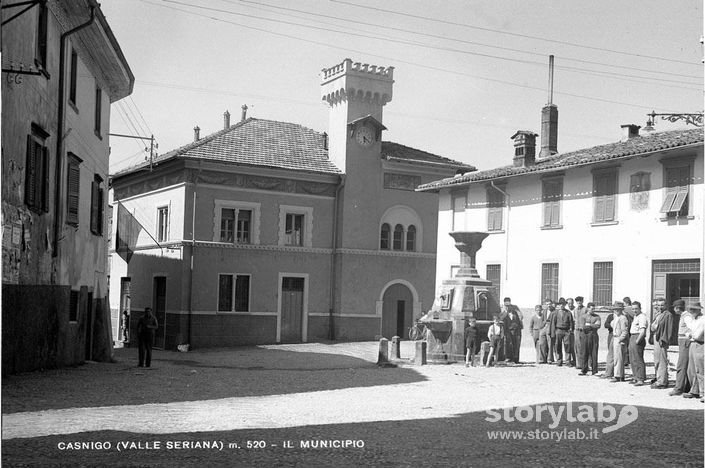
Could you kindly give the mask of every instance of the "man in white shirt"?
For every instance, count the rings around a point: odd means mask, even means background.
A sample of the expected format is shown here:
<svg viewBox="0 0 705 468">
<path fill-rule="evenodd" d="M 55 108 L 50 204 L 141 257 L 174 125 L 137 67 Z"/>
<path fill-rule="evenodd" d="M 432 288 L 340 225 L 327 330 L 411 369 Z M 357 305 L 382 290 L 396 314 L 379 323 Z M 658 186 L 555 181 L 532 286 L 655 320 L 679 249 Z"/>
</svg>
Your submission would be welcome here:
<svg viewBox="0 0 705 468">
<path fill-rule="evenodd" d="M 688 376 L 691 383 L 691 391 L 682 395 L 686 398 L 695 398 L 700 397 L 702 402 L 705 392 L 705 388 L 703 380 L 704 376 L 704 350 L 703 346 L 705 337 L 705 318 L 702 313 L 702 305 L 698 302 L 689 306 L 688 308 L 693 318 L 691 324 L 689 332 L 686 336 L 689 336 L 691 341 L 689 349 L 689 361 Z"/>
<path fill-rule="evenodd" d="M 613 328 L 613 349 L 614 371 L 614 378 L 609 382 L 625 382 L 624 371 L 625 366 L 624 359 L 626 354 L 628 343 L 629 327 L 627 318 L 623 315 L 624 305 L 621 301 L 615 301 L 613 308 L 615 317 L 612 324 Z"/>
<path fill-rule="evenodd" d="M 499 348 L 502 342 L 503 327 L 501 327 L 499 317 L 495 315 L 494 318 L 493 324 L 489 327 L 487 335 L 490 344 L 490 348 L 485 366 L 485 367 L 489 367 L 492 361 L 492 358 L 495 357 L 495 363 L 498 357 Z"/>
<path fill-rule="evenodd" d="M 632 373 L 632 383 L 636 386 L 641 386 L 646 385 L 646 376 L 644 358 L 644 350 L 646 343 L 646 332 L 648 328 L 648 321 L 646 317 L 642 312 L 640 302 L 634 301 L 632 304 L 632 311 L 634 315 L 630 329 L 629 349 L 630 361 Z"/>
</svg>

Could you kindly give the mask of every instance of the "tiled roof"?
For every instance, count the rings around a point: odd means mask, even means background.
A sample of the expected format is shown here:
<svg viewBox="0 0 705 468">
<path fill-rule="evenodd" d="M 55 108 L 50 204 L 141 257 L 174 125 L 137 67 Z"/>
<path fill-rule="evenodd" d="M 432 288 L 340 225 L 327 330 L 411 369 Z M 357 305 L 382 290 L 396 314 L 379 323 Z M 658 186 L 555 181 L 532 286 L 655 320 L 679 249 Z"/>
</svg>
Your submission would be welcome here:
<svg viewBox="0 0 705 468">
<path fill-rule="evenodd" d="M 651 153 L 668 149 L 703 143 L 703 128 L 659 132 L 634 138 L 624 141 L 591 147 L 563 154 L 557 154 L 549 157 L 538 159 L 534 165 L 526 167 L 505 166 L 489 170 L 467 173 L 463 175 L 436 181 L 421 185 L 417 190 L 435 190 L 446 187 L 457 185 L 534 173 L 556 171 L 573 167 L 593 164 L 616 159 Z"/>
<path fill-rule="evenodd" d="M 389 142 L 382 142 L 382 146 L 381 155 L 382 159 L 430 164 L 441 165 L 462 169 L 466 172 L 475 171 L 475 167 L 467 164 L 420 150 L 408 147 L 397 143 Z"/>
<path fill-rule="evenodd" d="M 268 167 L 318 173 L 340 174 L 341 170 L 329 161 L 327 151 L 324 144 L 324 134 L 293 123 L 251 118 L 159 156 L 154 161 L 155 165 L 176 158 L 208 160 L 262 167 Z M 143 167 L 149 163 L 143 163 L 138 166 L 121 171 L 115 175 L 128 173 Z"/>
</svg>

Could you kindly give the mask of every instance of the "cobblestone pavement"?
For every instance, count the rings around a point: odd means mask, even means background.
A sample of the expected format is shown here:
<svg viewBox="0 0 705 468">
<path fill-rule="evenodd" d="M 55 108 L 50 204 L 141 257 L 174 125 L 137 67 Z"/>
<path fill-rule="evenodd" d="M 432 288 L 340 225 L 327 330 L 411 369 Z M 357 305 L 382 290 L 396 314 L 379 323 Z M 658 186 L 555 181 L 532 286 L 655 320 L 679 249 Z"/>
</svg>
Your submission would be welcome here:
<svg viewBox="0 0 705 468">
<path fill-rule="evenodd" d="M 527 364 L 468 369 L 461 364 L 414 366 L 402 360 L 397 367 L 377 367 L 377 342 L 360 343 L 281 345 L 177 353 L 157 351 L 151 371 L 134 367 L 135 349 L 116 350 L 117 364 L 93 363 L 67 370 L 38 372 L 3 379 L 3 464 L 47 464 L 61 455 L 71 464 L 192 466 L 200 463 L 248 466 L 311 466 L 372 464 L 393 466 L 417 463 L 437 466 L 466 464 L 468 456 L 480 456 L 471 465 L 486 466 L 495 452 L 505 458 L 520 452 L 526 465 L 582 465 L 571 455 L 576 448 L 554 443 L 549 451 L 559 458 L 548 459 L 527 441 L 498 442 L 489 440 L 487 430 L 552 429 L 548 416 L 538 423 L 487 422 L 488 410 L 550 403 L 568 408 L 556 402 L 604 402 L 616 407 L 621 419 L 623 405 L 637 405 L 637 420 L 609 435 L 608 452 L 585 452 L 592 465 L 630 465 L 630 461 L 673 464 L 702 463 L 703 404 L 697 400 L 666 396 L 669 390 L 656 390 L 579 375 L 574 368 Z M 299 446 L 304 441 L 317 440 L 361 440 L 365 447 L 314 449 Z M 200 442 L 208 440 L 220 441 L 222 451 L 198 448 L 164 451 L 168 441 Z M 94 444 L 90 448 L 65 451 L 59 445 L 74 442 Z M 402 342 L 402 358 L 412 356 L 412 343 Z M 119 442 L 136 444 L 133 450 L 116 452 Z M 606 425 L 585 423 L 580 428 L 602 430 Z M 267 447 L 247 447 L 247 441 L 264 441 Z M 95 443 L 108 441 L 110 450 L 96 449 Z M 640 447 L 639 457 L 629 458 L 630 448 Z M 158 449 L 138 445 L 160 442 Z M 677 436 L 690 429 L 688 441 Z M 533 350 L 526 348 L 522 355 L 530 357 Z M 577 414 L 580 403 L 571 406 Z M 282 447 L 288 441 L 295 447 Z"/>
</svg>

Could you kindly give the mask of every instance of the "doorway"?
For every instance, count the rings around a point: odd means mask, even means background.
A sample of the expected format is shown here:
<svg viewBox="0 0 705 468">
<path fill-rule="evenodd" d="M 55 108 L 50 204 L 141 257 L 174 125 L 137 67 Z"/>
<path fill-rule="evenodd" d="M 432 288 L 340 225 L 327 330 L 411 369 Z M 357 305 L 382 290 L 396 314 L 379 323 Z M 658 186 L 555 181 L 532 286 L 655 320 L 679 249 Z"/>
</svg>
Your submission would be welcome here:
<svg viewBox="0 0 705 468">
<path fill-rule="evenodd" d="M 158 327 L 155 335 L 154 344 L 154 348 L 165 349 L 166 309 L 166 282 L 167 278 L 163 276 L 158 276 L 153 278 L 153 311 L 158 322 Z"/>
<path fill-rule="evenodd" d="M 654 261 L 652 267 L 652 285 L 653 297 L 665 297 L 668 308 L 672 308 L 671 304 L 678 299 L 683 299 L 687 306 L 700 300 L 700 259 L 680 259 L 678 260 L 662 260 Z M 675 332 L 671 344 L 677 345 L 677 332 Z M 674 323 L 674 327 L 677 329 L 680 316 Z"/>
<path fill-rule="evenodd" d="M 298 343 L 303 341 L 303 318 L 305 278 L 299 277 L 283 277 L 281 285 L 281 326 L 280 343 Z"/>
<path fill-rule="evenodd" d="M 382 309 L 382 325 L 381 336 L 391 339 L 393 336 L 406 337 L 408 328 L 412 325 L 413 296 L 408 287 L 401 283 L 397 283 L 388 287 L 384 293 Z"/>
</svg>

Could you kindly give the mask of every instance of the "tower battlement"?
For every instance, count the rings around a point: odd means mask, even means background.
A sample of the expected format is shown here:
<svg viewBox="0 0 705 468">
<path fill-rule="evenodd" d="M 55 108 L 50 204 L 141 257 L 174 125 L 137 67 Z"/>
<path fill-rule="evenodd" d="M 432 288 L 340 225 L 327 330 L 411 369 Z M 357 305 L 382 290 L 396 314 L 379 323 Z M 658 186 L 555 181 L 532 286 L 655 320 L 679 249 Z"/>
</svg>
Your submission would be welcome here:
<svg viewBox="0 0 705 468">
<path fill-rule="evenodd" d="M 366 101 L 384 105 L 392 99 L 392 87 L 394 66 L 384 67 L 358 62 L 354 62 L 349 58 L 329 68 L 323 68 L 321 72 L 322 99 L 330 105 L 337 103 L 342 99 Z"/>
</svg>

